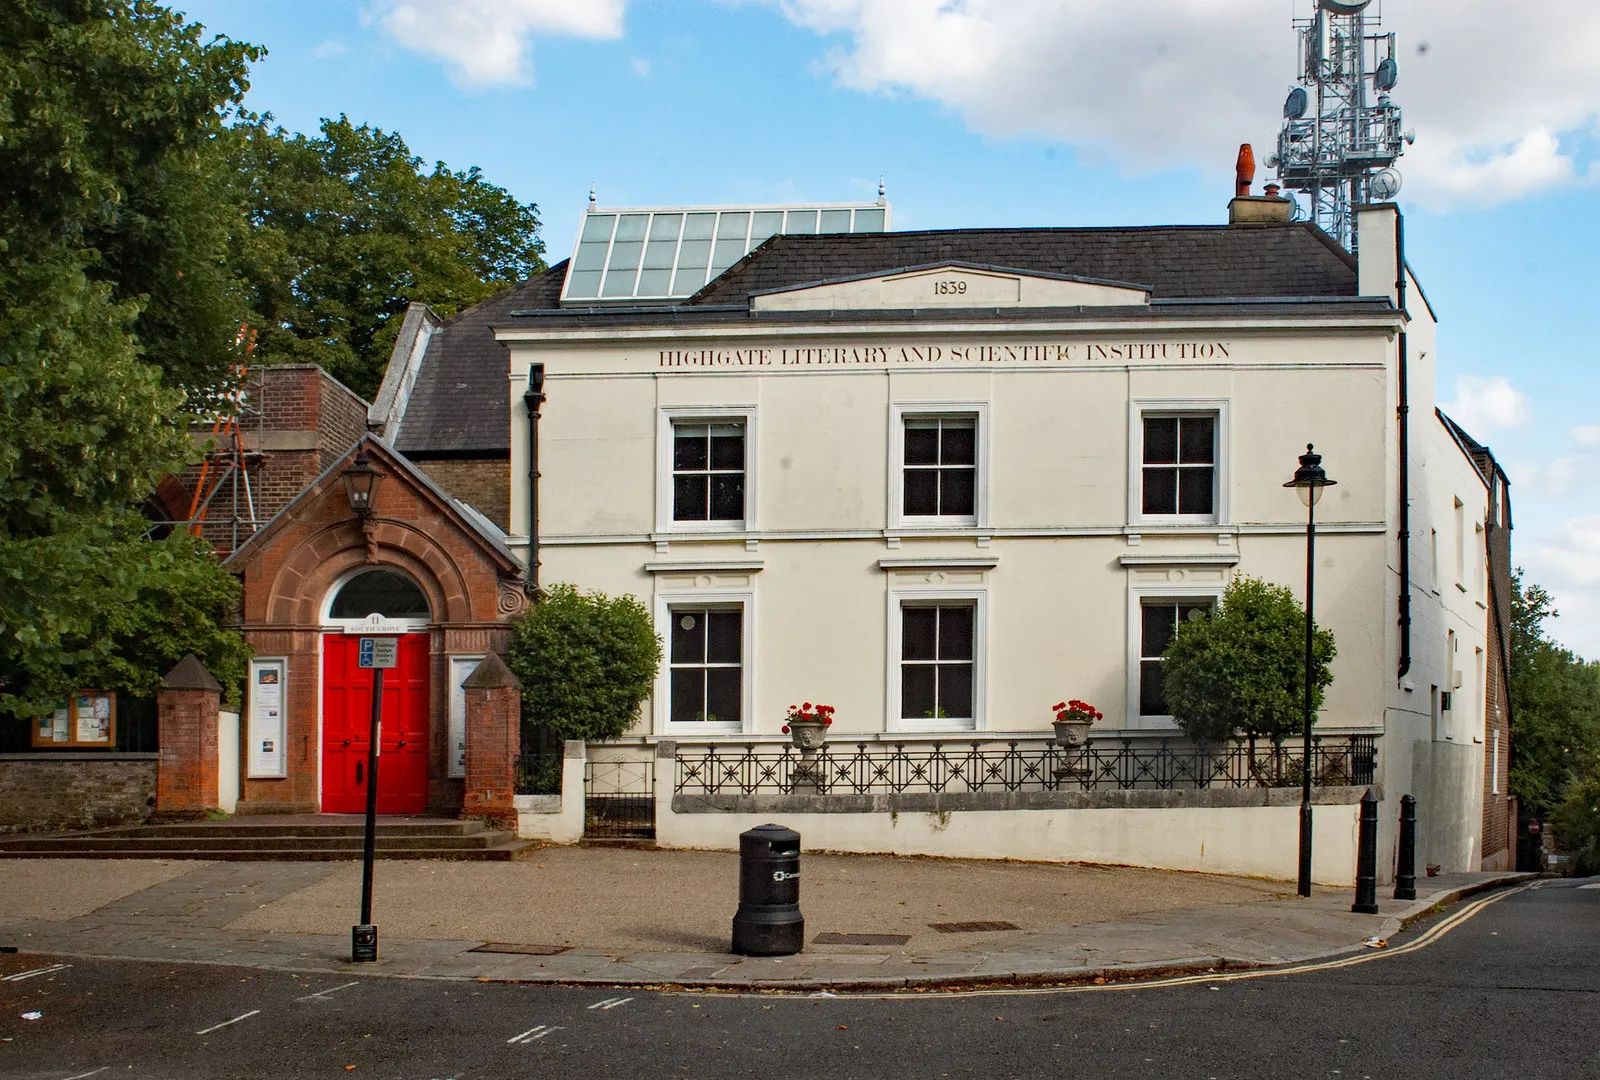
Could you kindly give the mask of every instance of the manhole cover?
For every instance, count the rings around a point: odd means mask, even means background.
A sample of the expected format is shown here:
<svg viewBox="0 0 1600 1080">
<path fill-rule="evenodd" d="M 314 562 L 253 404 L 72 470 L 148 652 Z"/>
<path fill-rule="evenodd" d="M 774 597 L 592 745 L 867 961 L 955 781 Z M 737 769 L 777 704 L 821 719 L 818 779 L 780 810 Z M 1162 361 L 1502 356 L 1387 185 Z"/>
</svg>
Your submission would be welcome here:
<svg viewBox="0 0 1600 1080">
<path fill-rule="evenodd" d="M 829 933 L 820 933 L 814 939 L 814 944 L 823 945 L 880 945 L 895 946 L 902 945 L 910 940 L 910 935 L 891 934 Z"/>
<path fill-rule="evenodd" d="M 569 950 L 571 946 L 563 946 L 536 944 L 506 943 L 488 942 L 467 951 L 472 952 L 545 956 L 556 955 Z"/>
<path fill-rule="evenodd" d="M 1020 930 L 1019 925 L 1003 921 L 972 921 L 970 922 L 954 922 L 929 924 L 932 929 L 945 933 L 990 932 Z"/>
</svg>

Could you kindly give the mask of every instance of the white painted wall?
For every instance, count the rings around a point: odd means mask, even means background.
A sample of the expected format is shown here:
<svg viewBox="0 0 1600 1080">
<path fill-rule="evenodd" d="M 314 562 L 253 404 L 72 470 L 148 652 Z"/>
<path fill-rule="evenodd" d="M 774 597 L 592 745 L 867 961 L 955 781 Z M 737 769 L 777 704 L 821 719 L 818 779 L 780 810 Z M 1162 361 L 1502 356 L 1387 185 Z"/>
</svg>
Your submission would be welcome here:
<svg viewBox="0 0 1600 1080">
<path fill-rule="evenodd" d="M 235 811 L 240 789 L 240 714 L 236 711 L 221 710 L 218 717 L 218 776 L 219 808 L 230 815 Z"/>
<path fill-rule="evenodd" d="M 582 838 L 584 827 L 584 794 L 585 744 L 580 740 L 569 740 L 564 745 L 561 793 L 557 795 L 513 795 L 513 804 L 518 814 L 517 835 L 520 839 L 543 840 L 559 843 L 575 843 Z"/>
</svg>

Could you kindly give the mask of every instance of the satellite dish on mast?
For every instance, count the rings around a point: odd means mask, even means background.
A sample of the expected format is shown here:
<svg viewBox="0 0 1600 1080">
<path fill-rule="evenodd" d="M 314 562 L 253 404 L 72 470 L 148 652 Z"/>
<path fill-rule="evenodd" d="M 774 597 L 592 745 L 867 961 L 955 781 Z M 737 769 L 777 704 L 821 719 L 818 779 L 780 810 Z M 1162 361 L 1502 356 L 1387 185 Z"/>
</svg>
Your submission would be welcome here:
<svg viewBox="0 0 1600 1080">
<path fill-rule="evenodd" d="M 1371 0 L 1318 0 L 1318 6 L 1322 9 L 1338 15 L 1348 16 L 1357 14 L 1364 10 L 1369 4 Z"/>
<path fill-rule="evenodd" d="M 1307 91 L 1301 87 L 1294 87 L 1289 93 L 1284 103 L 1283 112 L 1284 117 L 1288 119 L 1299 119 L 1305 115 L 1309 103 Z"/>
<path fill-rule="evenodd" d="M 1400 191 L 1402 179 L 1399 171 L 1393 168 L 1384 168 L 1373 173 L 1369 181 L 1369 191 L 1372 198 L 1380 202 L 1387 202 L 1392 200 Z"/>
</svg>

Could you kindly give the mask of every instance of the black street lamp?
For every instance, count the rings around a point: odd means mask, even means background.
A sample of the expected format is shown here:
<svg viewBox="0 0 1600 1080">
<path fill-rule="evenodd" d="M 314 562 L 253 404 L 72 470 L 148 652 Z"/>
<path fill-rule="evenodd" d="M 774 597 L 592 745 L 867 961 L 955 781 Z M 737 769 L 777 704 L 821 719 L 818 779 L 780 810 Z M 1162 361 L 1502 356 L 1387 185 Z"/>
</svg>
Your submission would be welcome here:
<svg viewBox="0 0 1600 1080">
<path fill-rule="evenodd" d="M 1300 810 L 1298 896 L 1311 896 L 1312 834 L 1311 778 L 1312 770 L 1314 604 L 1313 599 L 1314 577 L 1315 508 L 1324 488 L 1335 485 L 1321 467 L 1322 457 L 1314 453 L 1312 444 L 1307 443 L 1306 454 L 1299 456 L 1299 467 L 1284 487 L 1294 488 L 1307 510 L 1306 547 L 1304 714 L 1302 777 L 1302 798 Z"/>
<path fill-rule="evenodd" d="M 370 458 L 363 446 L 358 452 L 352 464 L 341 472 L 340 476 L 344 484 L 346 496 L 352 512 L 360 519 L 366 520 L 373 513 L 377 490 L 383 476 L 372 466 Z"/>
</svg>

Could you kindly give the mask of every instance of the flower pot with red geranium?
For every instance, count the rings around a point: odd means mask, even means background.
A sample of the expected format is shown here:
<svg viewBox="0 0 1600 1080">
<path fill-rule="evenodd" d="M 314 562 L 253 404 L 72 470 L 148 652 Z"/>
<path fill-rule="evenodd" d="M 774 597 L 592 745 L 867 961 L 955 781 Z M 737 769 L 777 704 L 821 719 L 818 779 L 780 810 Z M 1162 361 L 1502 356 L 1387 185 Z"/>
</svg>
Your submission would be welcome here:
<svg viewBox="0 0 1600 1080">
<path fill-rule="evenodd" d="M 824 743 L 828 727 L 833 723 L 834 707 L 806 702 L 799 706 L 791 706 L 782 730 L 791 736 L 793 745 L 800 751 L 800 761 L 794 766 L 793 779 L 795 787 L 805 786 L 820 791 L 822 778 L 816 768 L 815 758 Z"/>
<path fill-rule="evenodd" d="M 1083 760 L 1090 730 L 1095 722 L 1103 718 L 1103 714 L 1087 702 L 1075 699 L 1057 703 L 1052 707 L 1055 715 L 1052 723 L 1055 733 L 1054 742 L 1065 751 L 1063 762 L 1056 770 L 1057 779 L 1081 774 L 1084 770 Z"/>
</svg>

